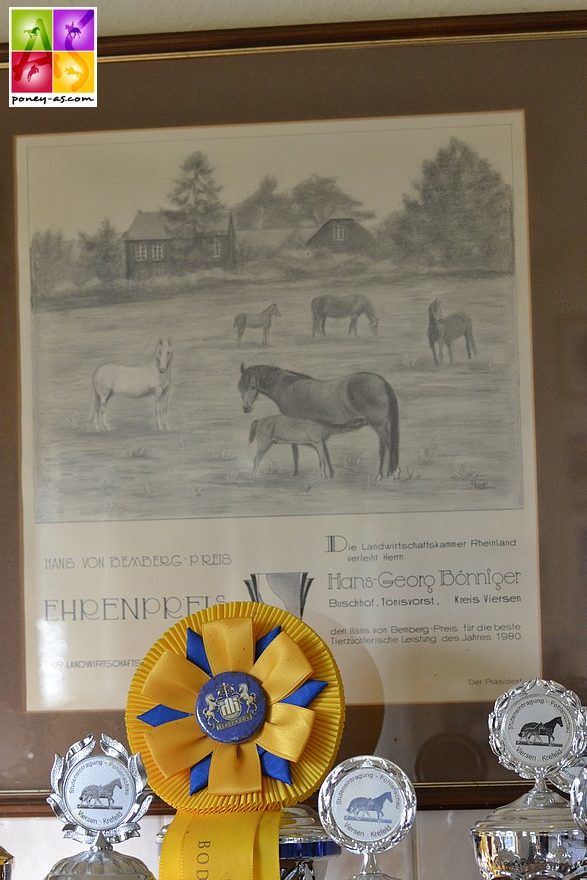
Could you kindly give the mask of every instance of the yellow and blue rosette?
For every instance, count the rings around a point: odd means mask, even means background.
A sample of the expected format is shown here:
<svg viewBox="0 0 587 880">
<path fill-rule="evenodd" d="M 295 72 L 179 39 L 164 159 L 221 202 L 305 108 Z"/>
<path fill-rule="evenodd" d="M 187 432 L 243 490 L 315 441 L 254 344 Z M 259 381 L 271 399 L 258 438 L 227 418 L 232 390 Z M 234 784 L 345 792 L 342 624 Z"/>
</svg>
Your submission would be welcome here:
<svg viewBox="0 0 587 880">
<path fill-rule="evenodd" d="M 342 733 L 344 704 L 341 679 L 333 657 L 321 638 L 299 618 L 280 609 L 257 603 L 235 602 L 217 605 L 179 621 L 156 642 L 141 663 L 130 686 L 126 715 L 128 738 L 133 752 L 140 751 L 152 790 L 178 811 L 165 837 L 161 856 L 160 880 L 273 880 L 279 876 L 279 826 L 282 807 L 300 802 L 318 788 L 335 760 Z"/>
</svg>

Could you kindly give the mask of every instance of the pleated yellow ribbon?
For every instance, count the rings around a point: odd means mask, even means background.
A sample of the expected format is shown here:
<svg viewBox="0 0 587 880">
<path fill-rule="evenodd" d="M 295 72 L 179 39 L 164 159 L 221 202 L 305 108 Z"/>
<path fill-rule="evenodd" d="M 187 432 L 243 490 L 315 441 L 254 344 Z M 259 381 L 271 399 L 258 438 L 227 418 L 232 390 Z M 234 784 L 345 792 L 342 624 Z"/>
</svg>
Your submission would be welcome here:
<svg viewBox="0 0 587 880">
<path fill-rule="evenodd" d="M 278 702 L 310 677 L 313 669 L 302 651 L 284 631 L 280 633 L 254 663 L 254 644 L 252 619 L 237 619 L 210 621 L 202 625 L 202 636 L 211 671 L 215 676 L 227 671 L 248 673 L 261 683 L 270 705 L 265 721 L 254 741 L 236 745 L 211 741 L 192 715 L 151 730 L 144 735 L 151 754 L 163 776 L 167 778 L 211 755 L 208 789 L 213 794 L 244 794 L 261 790 L 261 765 L 256 745 L 288 761 L 298 761 L 310 736 L 315 713 L 310 709 Z M 196 665 L 168 650 L 156 660 L 141 690 L 144 695 L 176 711 L 193 713 L 198 692 L 211 678 Z"/>
<path fill-rule="evenodd" d="M 288 612 L 256 603 L 226 603 L 195 614 L 173 626 L 153 647 L 139 667 L 130 688 L 126 719 L 129 741 L 133 750 L 142 754 L 151 787 L 179 811 L 167 832 L 161 855 L 160 880 L 274 880 L 279 877 L 279 826 L 282 807 L 302 800 L 319 786 L 334 760 L 341 737 L 344 707 L 339 673 L 328 648 L 308 626 Z M 259 686 L 265 708 L 253 735 L 236 742 L 218 741 L 215 733 L 206 732 L 200 712 L 202 699 L 232 672 Z M 192 773 L 205 765 L 207 775 L 199 790 L 192 791 Z M 187 647 L 189 639 L 201 639 L 202 653 L 191 654 Z M 275 762 L 290 767 L 291 775 L 287 783 L 275 769 Z M 309 687 L 303 700 L 297 695 Z"/>
</svg>

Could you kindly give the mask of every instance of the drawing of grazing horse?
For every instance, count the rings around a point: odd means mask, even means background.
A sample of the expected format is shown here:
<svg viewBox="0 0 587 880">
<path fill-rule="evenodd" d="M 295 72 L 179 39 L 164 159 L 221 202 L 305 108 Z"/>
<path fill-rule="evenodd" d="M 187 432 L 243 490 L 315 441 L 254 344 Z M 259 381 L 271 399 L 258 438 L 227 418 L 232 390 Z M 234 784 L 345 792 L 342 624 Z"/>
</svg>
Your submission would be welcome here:
<svg viewBox="0 0 587 880">
<path fill-rule="evenodd" d="M 280 317 L 281 314 L 276 304 L 273 303 L 260 313 L 240 313 L 236 315 L 233 324 L 237 338 L 239 349 L 241 346 L 241 341 L 246 328 L 258 329 L 262 329 L 262 346 L 269 346 L 269 333 L 273 316 Z"/>
<path fill-rule="evenodd" d="M 550 746 L 554 740 L 554 731 L 557 726 L 563 727 L 563 723 L 561 715 L 556 717 L 547 722 L 528 722 L 523 725 L 518 735 L 520 739 L 528 743 L 538 743 L 541 737 L 546 737 Z"/>
<path fill-rule="evenodd" d="M 397 400 L 394 391 L 384 378 L 373 372 L 354 372 L 339 379 L 319 380 L 308 375 L 265 365 L 255 365 L 247 368 L 241 363 L 241 374 L 238 386 L 245 414 L 250 412 L 259 393 L 267 396 L 277 405 L 282 414 L 292 419 L 316 422 L 325 427 L 332 433 L 351 431 L 370 425 L 379 438 L 379 461 L 378 480 L 391 475 L 397 470 L 399 454 L 399 413 Z"/>
<path fill-rule="evenodd" d="M 96 430 L 112 430 L 106 418 L 106 407 L 110 399 L 115 395 L 131 398 L 140 398 L 153 395 L 155 399 L 156 422 L 159 431 L 168 430 L 167 418 L 168 398 L 171 381 L 172 344 L 169 338 L 165 340 L 160 338 L 150 361 L 142 366 L 127 366 L 115 363 L 107 363 L 97 368 L 93 375 L 93 391 L 94 395 L 93 418 Z"/>
<path fill-rule="evenodd" d="M 331 478 L 334 474 L 326 441 L 333 432 L 331 428 L 309 420 L 294 419 L 279 414 L 252 421 L 249 436 L 249 444 L 257 439 L 257 449 L 253 464 L 253 476 L 256 476 L 260 461 L 271 446 L 280 443 L 291 444 L 294 463 L 294 476 L 298 475 L 299 452 L 298 446 L 302 445 L 314 448 L 318 457 L 320 473 L 323 478 Z"/>
<path fill-rule="evenodd" d="M 312 336 L 319 335 L 325 335 L 325 326 L 326 318 L 342 318 L 351 317 L 348 329 L 348 334 L 358 335 L 357 328 L 358 318 L 364 313 L 368 319 L 372 335 L 377 335 L 379 319 L 372 304 L 368 298 L 361 294 L 356 294 L 340 297 L 326 294 L 316 297 L 311 302 L 312 326 Z"/>
<path fill-rule="evenodd" d="M 119 778 L 115 778 L 109 783 L 105 785 L 90 785 L 85 787 L 82 791 L 80 797 L 80 804 L 89 807 L 93 807 L 100 806 L 101 801 L 106 800 L 109 808 L 112 808 L 114 801 L 114 790 L 118 788 L 122 789 L 122 784 Z"/>
<path fill-rule="evenodd" d="M 443 318 L 441 300 L 437 297 L 430 305 L 428 309 L 428 327 L 427 331 L 429 344 L 432 351 L 435 364 L 443 363 L 443 348 L 447 348 L 449 356 L 449 364 L 453 363 L 452 343 L 460 337 L 464 337 L 466 346 L 467 355 L 469 359 L 477 353 L 473 332 L 471 319 L 466 313 L 462 312 L 451 314 L 447 318 Z"/>
<path fill-rule="evenodd" d="M 386 801 L 392 801 L 392 797 L 390 791 L 386 791 L 375 798 L 358 797 L 351 800 L 347 808 L 347 815 L 359 818 L 368 818 L 368 813 L 375 813 L 378 820 L 382 819 L 383 813 L 383 806 Z"/>
</svg>

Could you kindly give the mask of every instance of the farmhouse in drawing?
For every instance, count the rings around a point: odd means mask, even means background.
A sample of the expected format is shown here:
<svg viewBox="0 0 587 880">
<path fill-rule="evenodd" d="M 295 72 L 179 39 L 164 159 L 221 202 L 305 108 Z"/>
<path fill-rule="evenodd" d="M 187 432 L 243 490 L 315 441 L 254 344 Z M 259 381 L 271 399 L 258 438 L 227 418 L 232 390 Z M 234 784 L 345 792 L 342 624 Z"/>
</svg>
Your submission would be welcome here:
<svg viewBox="0 0 587 880">
<path fill-rule="evenodd" d="M 282 228 L 278 229 L 260 228 L 237 231 L 231 211 L 223 215 L 204 231 L 197 234 L 193 249 L 193 262 L 200 267 L 235 268 L 241 256 L 245 260 L 267 257 L 283 247 L 307 247 L 313 249 L 326 249 L 338 253 L 348 253 L 368 250 L 375 242 L 374 236 L 360 223 L 350 216 L 340 213 L 333 214 L 319 227 Z M 130 227 L 122 236 L 125 250 L 125 273 L 127 278 L 143 279 L 173 273 L 177 266 L 176 239 L 166 224 L 164 213 L 160 211 L 138 211 Z"/>
<path fill-rule="evenodd" d="M 360 223 L 355 219 L 347 214 L 338 212 L 331 215 L 308 240 L 307 246 L 316 249 L 328 249 L 338 253 L 346 253 L 366 250 L 373 246 L 375 242 L 374 236 Z"/>
<path fill-rule="evenodd" d="M 125 273 L 127 278 L 143 279 L 173 273 L 177 266 L 175 238 L 169 231 L 165 223 L 164 213 L 159 211 L 138 211 L 130 227 L 122 236 L 125 250 Z M 233 267 L 237 260 L 237 247 L 236 232 L 233 218 L 231 213 L 222 217 L 205 231 L 198 234 L 194 246 L 195 263 L 207 268 L 218 266 L 225 268 Z"/>
<path fill-rule="evenodd" d="M 138 211 L 129 229 L 122 236 L 125 253 L 125 274 L 127 278 L 137 278 L 142 279 L 159 275 L 167 274 L 173 261 L 173 238 L 166 229 L 162 212 L 154 211 Z"/>
</svg>

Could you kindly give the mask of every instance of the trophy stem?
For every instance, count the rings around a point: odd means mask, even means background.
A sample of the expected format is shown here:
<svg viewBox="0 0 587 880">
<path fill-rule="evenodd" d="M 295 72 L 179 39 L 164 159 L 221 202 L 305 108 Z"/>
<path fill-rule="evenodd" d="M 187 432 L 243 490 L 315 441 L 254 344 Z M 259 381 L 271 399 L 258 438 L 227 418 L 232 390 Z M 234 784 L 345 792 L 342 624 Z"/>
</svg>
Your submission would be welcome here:
<svg viewBox="0 0 587 880">
<path fill-rule="evenodd" d="M 381 872 L 378 868 L 375 853 L 362 853 L 363 863 L 360 873 L 352 877 L 351 880 L 395 880 L 388 875 Z"/>
<path fill-rule="evenodd" d="M 365 853 L 363 856 L 363 865 L 361 871 L 361 875 L 377 874 L 378 870 L 376 858 L 373 853 Z"/>
<path fill-rule="evenodd" d="M 99 832 L 93 843 L 91 847 L 91 851 L 94 852 L 102 851 L 103 852 L 109 851 L 113 851 L 113 847 L 111 843 L 105 838 L 102 832 Z"/>
<path fill-rule="evenodd" d="M 562 800 L 558 794 L 550 790 L 547 786 L 545 777 L 542 775 L 535 777 L 535 783 L 532 789 L 525 794 L 520 800 L 526 805 L 530 807 L 543 808 L 548 807 Z"/>
</svg>

